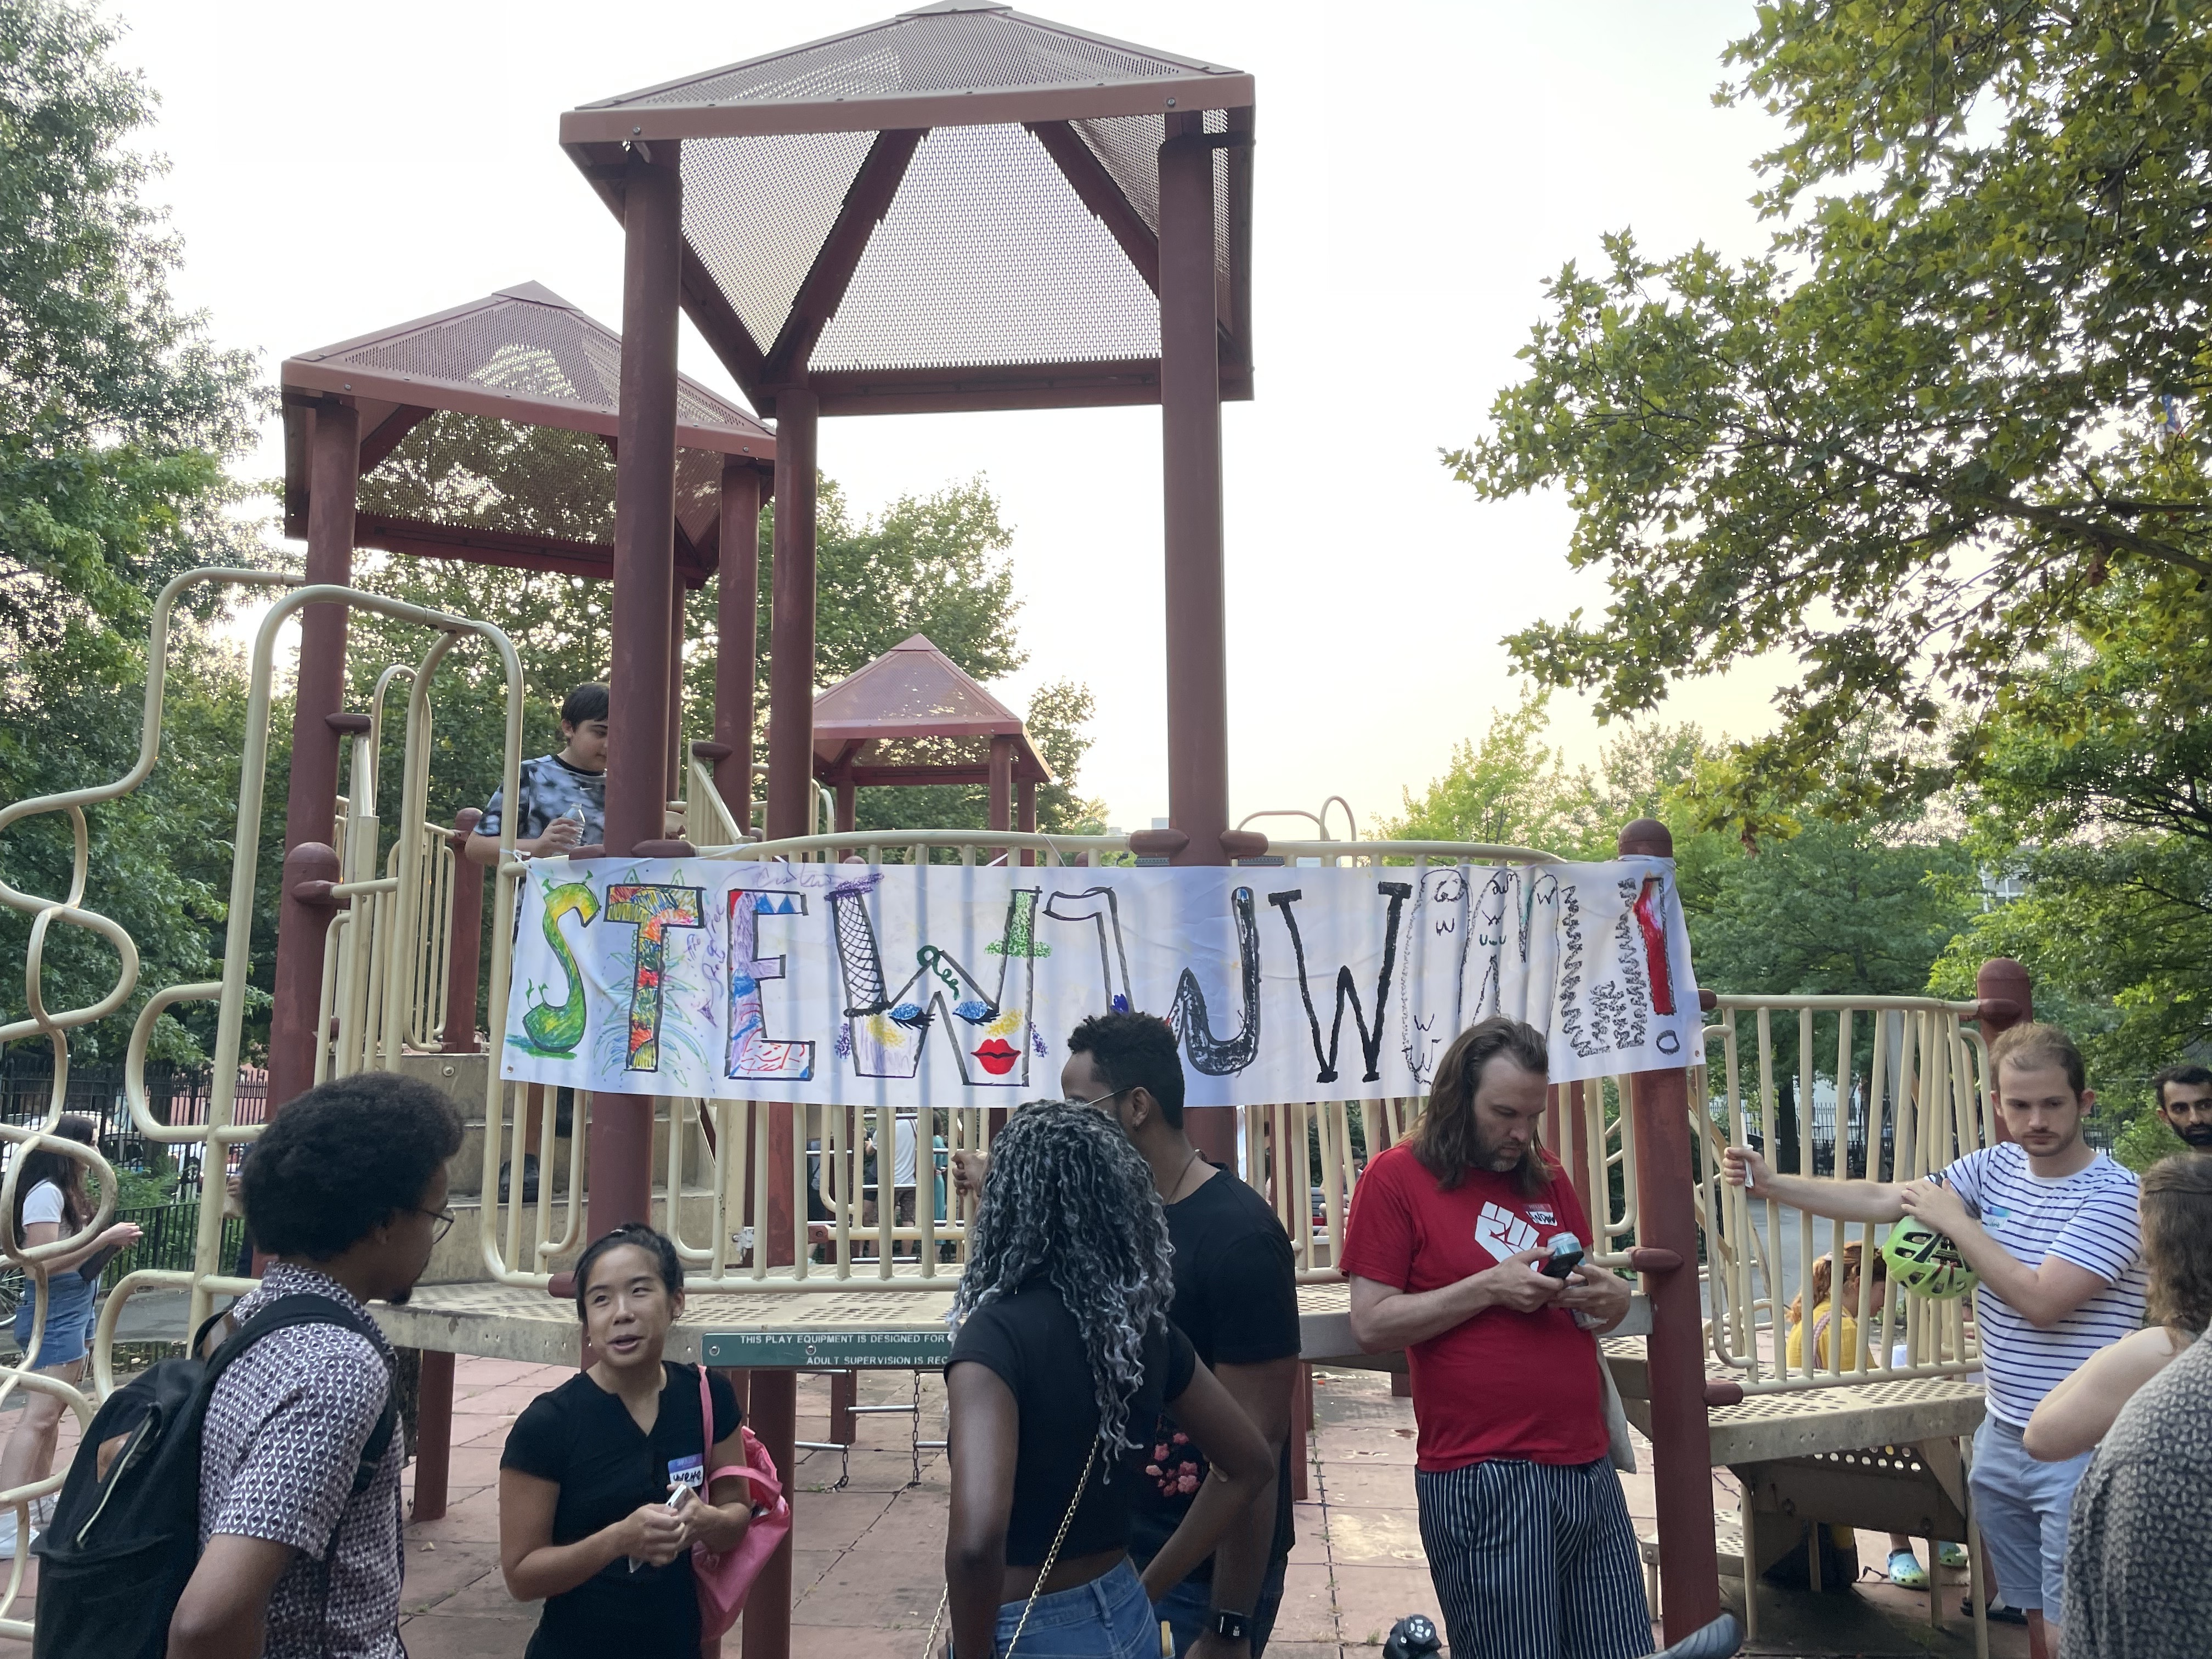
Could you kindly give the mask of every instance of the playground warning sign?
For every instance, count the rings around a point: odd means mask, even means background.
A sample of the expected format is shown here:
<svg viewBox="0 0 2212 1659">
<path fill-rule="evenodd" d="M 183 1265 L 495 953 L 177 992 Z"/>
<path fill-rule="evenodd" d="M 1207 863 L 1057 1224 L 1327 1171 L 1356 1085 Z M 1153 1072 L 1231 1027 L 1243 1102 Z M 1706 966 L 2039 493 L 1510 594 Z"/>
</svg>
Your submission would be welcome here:
<svg viewBox="0 0 2212 1659">
<path fill-rule="evenodd" d="M 1087 1015 L 1134 1007 L 1167 1018 L 1181 1042 L 1193 1106 L 1402 1097 L 1424 1093 L 1440 1054 L 1468 1023 L 1503 1012 L 1547 1032 L 1555 1082 L 1694 1063 L 1701 1020 L 1670 860 L 1643 859 L 1550 866 L 1333 868 L 959 867 L 610 859 L 533 862 L 525 878 L 501 1066 L 506 1078 L 616 1092 L 920 1107 L 995 1105 L 1056 1094 L 1068 1031 Z"/>
</svg>

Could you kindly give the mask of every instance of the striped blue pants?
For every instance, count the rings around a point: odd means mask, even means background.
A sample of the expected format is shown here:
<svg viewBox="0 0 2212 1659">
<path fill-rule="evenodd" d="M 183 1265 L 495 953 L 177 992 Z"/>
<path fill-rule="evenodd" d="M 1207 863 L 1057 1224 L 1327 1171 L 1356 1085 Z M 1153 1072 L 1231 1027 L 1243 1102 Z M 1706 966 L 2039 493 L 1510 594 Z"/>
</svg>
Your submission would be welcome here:
<svg viewBox="0 0 2212 1659">
<path fill-rule="evenodd" d="M 1522 1461 L 1485 1462 L 1444 1473 L 1416 1472 L 1416 1491 L 1423 1543 L 1454 1659 L 1632 1659 L 1652 1651 L 1650 1620 L 1634 1534 L 1618 1478 L 1606 1460 L 1559 1467 Z"/>
</svg>

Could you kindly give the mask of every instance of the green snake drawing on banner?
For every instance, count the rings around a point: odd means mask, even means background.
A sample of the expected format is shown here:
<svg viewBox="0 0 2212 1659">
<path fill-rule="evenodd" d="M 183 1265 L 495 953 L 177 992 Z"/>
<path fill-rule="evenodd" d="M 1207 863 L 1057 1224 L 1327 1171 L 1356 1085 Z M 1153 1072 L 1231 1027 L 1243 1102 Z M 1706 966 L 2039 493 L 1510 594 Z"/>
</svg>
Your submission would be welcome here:
<svg viewBox="0 0 2212 1659">
<path fill-rule="evenodd" d="M 599 915 L 599 906 L 586 879 L 545 884 L 543 932 L 567 978 L 567 994 L 558 1005 L 544 996 L 550 988 L 532 984 L 528 989 L 541 1000 L 523 1014 L 524 1036 L 509 1040 L 527 1052 L 547 1056 L 571 1056 L 586 1029 L 584 979 L 568 941 L 563 937 L 559 926 L 562 917 L 574 912 L 586 927 Z"/>
</svg>

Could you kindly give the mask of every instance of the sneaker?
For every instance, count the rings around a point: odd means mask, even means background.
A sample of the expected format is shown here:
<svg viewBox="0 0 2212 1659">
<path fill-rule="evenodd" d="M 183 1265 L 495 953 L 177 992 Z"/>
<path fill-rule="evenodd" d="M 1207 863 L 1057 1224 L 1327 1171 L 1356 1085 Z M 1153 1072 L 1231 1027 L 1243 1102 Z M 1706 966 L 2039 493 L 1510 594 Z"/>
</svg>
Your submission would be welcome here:
<svg viewBox="0 0 2212 1659">
<path fill-rule="evenodd" d="M 1992 1600 L 1987 1609 L 1987 1619 L 1990 1622 L 2023 1626 L 2027 1625 L 2027 1613 L 2022 1610 L 2013 1607 L 1999 1600 Z M 1974 1605 L 1970 1596 L 1961 1600 L 1961 1616 L 1970 1618 L 1973 1617 Z"/>
<path fill-rule="evenodd" d="M 1942 1567 L 1948 1570 L 1960 1571 L 1968 1567 L 1970 1559 L 1966 1547 L 1961 1544 L 1951 1542 L 1941 1542 L 1938 1547 L 1938 1560 Z"/>
<path fill-rule="evenodd" d="M 1926 1589 L 1929 1581 L 1927 1572 L 1911 1549 L 1899 1549 L 1892 1552 L 1888 1559 L 1887 1571 L 1891 1583 L 1899 1588 L 1912 1590 Z"/>
</svg>

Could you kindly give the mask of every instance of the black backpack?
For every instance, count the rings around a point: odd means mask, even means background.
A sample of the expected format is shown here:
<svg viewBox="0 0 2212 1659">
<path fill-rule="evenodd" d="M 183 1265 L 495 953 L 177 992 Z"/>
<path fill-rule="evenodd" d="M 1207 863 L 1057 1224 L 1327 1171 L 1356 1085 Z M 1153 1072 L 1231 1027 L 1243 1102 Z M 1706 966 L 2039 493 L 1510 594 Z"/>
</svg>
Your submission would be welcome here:
<svg viewBox="0 0 2212 1659">
<path fill-rule="evenodd" d="M 214 1389 L 229 1364 L 258 1340 L 277 1330 L 306 1324 L 339 1325 L 375 1340 L 372 1323 L 332 1298 L 312 1293 L 280 1297 L 249 1318 L 205 1361 L 197 1357 L 214 1319 L 200 1328 L 188 1357 L 161 1361 L 112 1395 L 97 1412 L 75 1455 L 52 1520 L 33 1547 L 40 1559 L 33 1659 L 164 1659 L 171 1619 L 198 1561 L 203 1423 Z M 396 1422 L 390 1395 L 364 1449 L 352 1485 L 356 1495 L 368 1487 L 389 1447 Z M 99 1448 L 124 1436 L 103 1479 L 99 1471 Z"/>
</svg>

